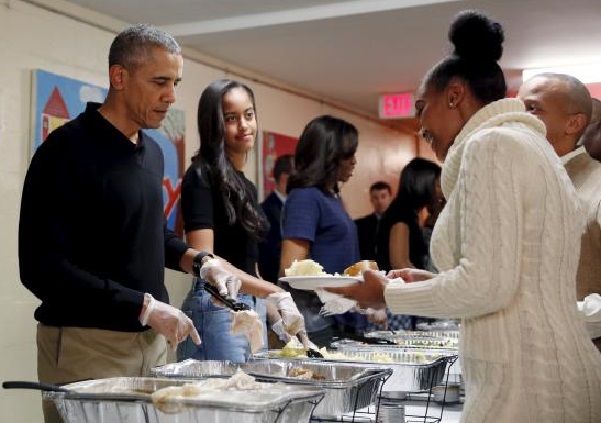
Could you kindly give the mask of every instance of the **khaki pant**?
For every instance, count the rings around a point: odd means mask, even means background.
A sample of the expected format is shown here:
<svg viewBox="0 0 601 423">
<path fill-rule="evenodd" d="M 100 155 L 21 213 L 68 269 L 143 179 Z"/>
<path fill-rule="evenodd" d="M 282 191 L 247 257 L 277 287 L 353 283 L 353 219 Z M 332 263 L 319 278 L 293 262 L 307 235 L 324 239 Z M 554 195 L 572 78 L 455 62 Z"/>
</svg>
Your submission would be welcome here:
<svg viewBox="0 0 601 423">
<path fill-rule="evenodd" d="M 41 383 L 62 384 L 80 380 L 127 376 L 133 377 L 148 376 L 151 368 L 166 363 L 167 352 L 165 338 L 152 330 L 144 332 L 122 332 L 76 327 L 55 327 L 38 324 L 37 329 L 38 369 L 38 378 Z M 52 401 L 43 401 L 44 423 L 58 423 L 63 422 Z"/>
<path fill-rule="evenodd" d="M 601 353 L 601 337 L 599 337 L 592 340 L 595 345 L 599 350 Z"/>
</svg>

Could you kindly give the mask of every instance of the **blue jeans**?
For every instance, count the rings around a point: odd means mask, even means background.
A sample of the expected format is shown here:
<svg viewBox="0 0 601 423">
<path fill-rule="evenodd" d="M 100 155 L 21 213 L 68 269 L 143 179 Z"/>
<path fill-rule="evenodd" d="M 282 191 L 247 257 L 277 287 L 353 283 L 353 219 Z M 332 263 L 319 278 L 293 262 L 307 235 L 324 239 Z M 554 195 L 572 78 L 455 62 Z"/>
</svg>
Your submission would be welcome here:
<svg viewBox="0 0 601 423">
<path fill-rule="evenodd" d="M 190 358 L 201 360 L 227 360 L 237 363 L 242 363 L 247 361 L 251 353 L 249 343 L 244 334 L 232 335 L 231 330 L 232 314 L 230 310 L 215 305 L 211 300 L 211 295 L 203 289 L 203 282 L 197 280 L 189 292 L 182 305 L 182 311 L 191 318 L 200 335 L 202 342 L 200 346 L 195 345 L 189 337 L 183 342 L 178 345 L 177 352 L 178 361 Z M 245 303 L 257 312 L 263 324 L 264 330 L 264 348 L 267 344 L 265 301 L 246 294 L 238 294 L 238 301 Z"/>
</svg>

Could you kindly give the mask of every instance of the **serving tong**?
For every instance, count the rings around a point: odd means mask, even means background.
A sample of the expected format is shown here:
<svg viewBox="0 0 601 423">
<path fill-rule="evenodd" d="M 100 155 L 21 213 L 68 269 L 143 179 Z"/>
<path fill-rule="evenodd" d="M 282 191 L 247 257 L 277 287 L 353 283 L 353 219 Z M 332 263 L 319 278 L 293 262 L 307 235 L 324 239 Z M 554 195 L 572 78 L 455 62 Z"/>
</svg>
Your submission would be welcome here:
<svg viewBox="0 0 601 423">
<path fill-rule="evenodd" d="M 324 358 L 323 354 L 316 350 L 312 348 L 308 348 L 306 352 L 307 353 L 307 357 L 312 358 Z"/>
<path fill-rule="evenodd" d="M 215 299 L 222 303 L 228 308 L 236 312 L 241 311 L 250 310 L 250 308 L 247 304 L 240 302 L 236 301 L 234 298 L 230 297 L 223 296 L 217 289 L 217 288 L 210 284 L 205 282 L 204 287 L 205 291 L 209 292 Z"/>
</svg>

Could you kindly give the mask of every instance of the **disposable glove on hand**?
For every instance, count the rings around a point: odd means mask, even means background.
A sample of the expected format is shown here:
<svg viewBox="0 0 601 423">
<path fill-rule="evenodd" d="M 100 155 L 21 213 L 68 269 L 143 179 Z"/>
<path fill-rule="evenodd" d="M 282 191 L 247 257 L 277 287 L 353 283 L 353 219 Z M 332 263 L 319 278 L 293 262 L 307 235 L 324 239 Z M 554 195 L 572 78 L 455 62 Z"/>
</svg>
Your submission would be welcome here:
<svg viewBox="0 0 601 423">
<path fill-rule="evenodd" d="M 300 332 L 305 330 L 305 326 L 304 319 L 293 300 L 289 292 L 277 292 L 269 295 L 266 299 L 267 303 L 275 306 L 282 317 L 283 324 L 286 332 L 291 335 L 296 335 Z"/>
<path fill-rule="evenodd" d="M 200 277 L 207 282 L 216 287 L 222 296 L 236 300 L 241 283 L 240 279 L 225 269 L 217 258 L 214 258 L 206 261 L 200 269 Z"/>
<path fill-rule="evenodd" d="M 292 336 L 287 333 L 284 326 L 283 320 L 280 319 L 280 320 L 275 323 L 271 326 L 272 330 L 278 335 L 279 340 L 280 340 L 287 344 L 288 343 L 292 340 Z"/>
<path fill-rule="evenodd" d="M 191 319 L 180 310 L 166 303 L 158 301 L 148 294 L 150 299 L 140 319 L 141 325 L 147 325 L 166 338 L 169 344 L 173 347 L 183 341 L 189 336 L 196 345 L 200 345 L 201 341 L 200 337 Z"/>
<path fill-rule="evenodd" d="M 307 333 L 304 329 L 297 334 L 297 338 L 299 339 L 303 346 L 305 350 L 311 349 L 315 350 L 319 350 L 319 347 L 309 340 Z"/>
</svg>

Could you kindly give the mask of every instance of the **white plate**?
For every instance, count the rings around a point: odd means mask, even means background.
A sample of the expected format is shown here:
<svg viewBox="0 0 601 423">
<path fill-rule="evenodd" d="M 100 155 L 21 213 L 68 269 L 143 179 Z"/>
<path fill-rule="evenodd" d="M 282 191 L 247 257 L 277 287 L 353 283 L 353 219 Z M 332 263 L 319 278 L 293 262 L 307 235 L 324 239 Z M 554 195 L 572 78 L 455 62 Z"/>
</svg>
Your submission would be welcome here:
<svg viewBox="0 0 601 423">
<path fill-rule="evenodd" d="M 324 275 L 326 276 L 293 276 L 281 277 L 280 280 L 289 283 L 292 288 L 306 290 L 311 290 L 325 288 L 346 287 L 362 280 L 358 277 Z"/>
</svg>

